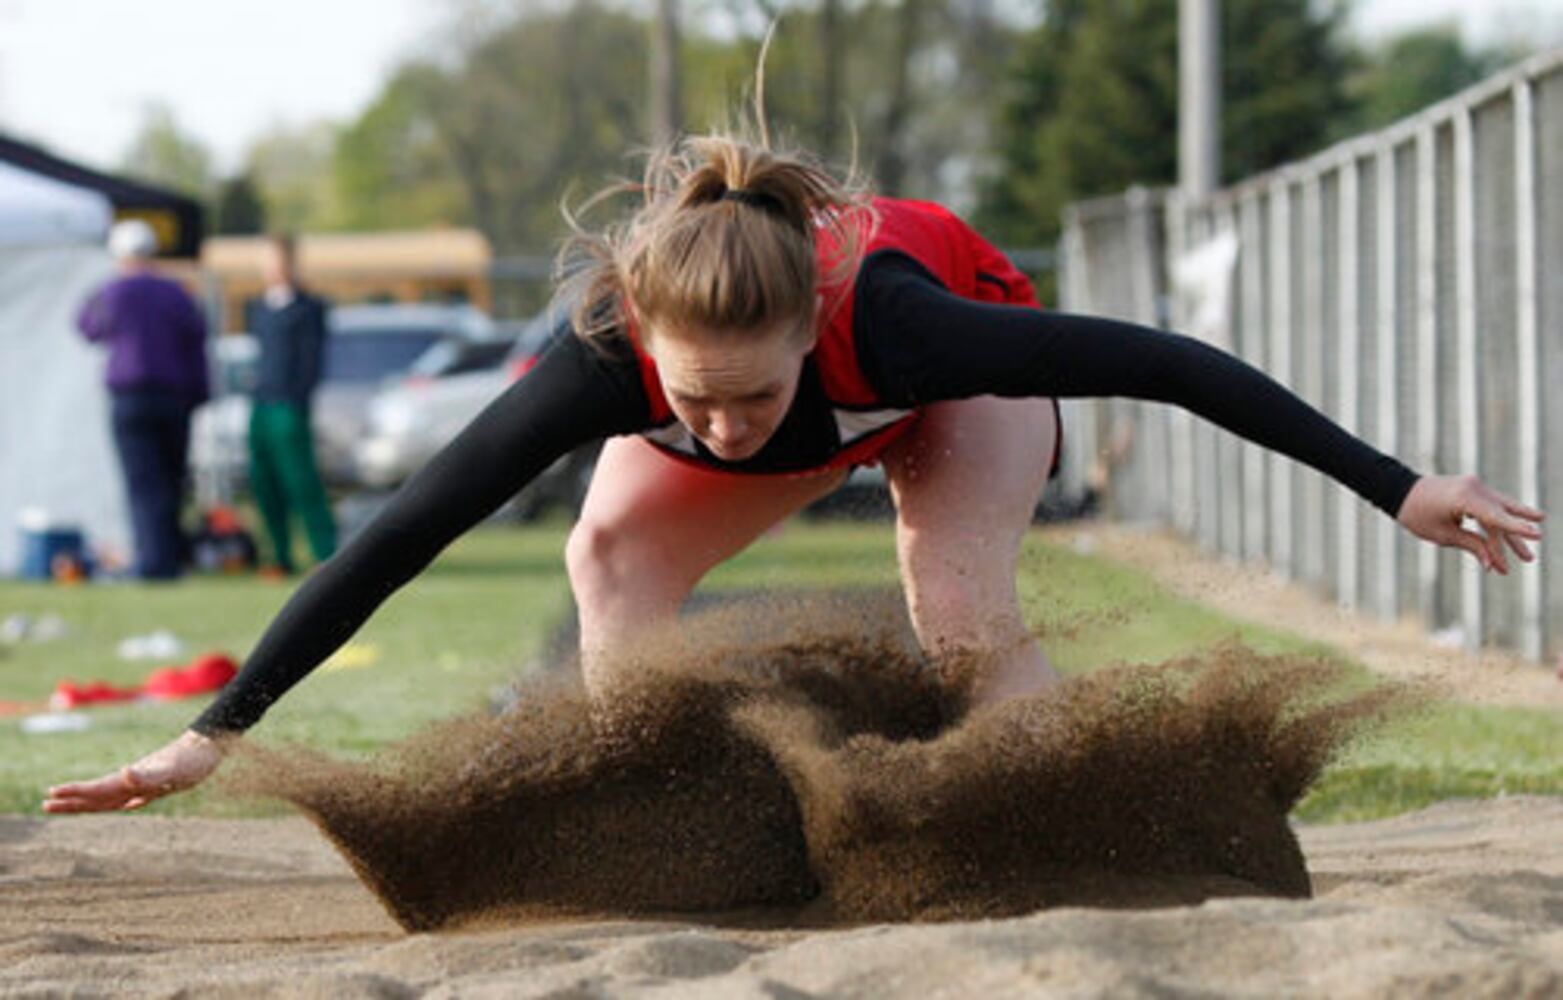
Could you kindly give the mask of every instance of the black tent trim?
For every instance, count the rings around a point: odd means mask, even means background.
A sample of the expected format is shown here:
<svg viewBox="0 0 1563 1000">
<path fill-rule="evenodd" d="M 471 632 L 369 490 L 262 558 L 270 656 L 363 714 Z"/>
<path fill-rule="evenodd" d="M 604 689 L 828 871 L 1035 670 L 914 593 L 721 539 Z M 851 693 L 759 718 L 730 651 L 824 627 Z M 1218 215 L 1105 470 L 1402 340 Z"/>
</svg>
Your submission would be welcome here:
<svg viewBox="0 0 1563 1000">
<path fill-rule="evenodd" d="M 113 206 L 116 220 L 135 218 L 147 221 L 158 235 L 160 258 L 192 258 L 198 256 L 204 232 L 204 214 L 201 205 L 195 200 L 165 189 L 99 172 L 62 159 L 40 148 L 0 135 L 0 161 L 67 183 L 97 191 L 107 198 Z"/>
</svg>

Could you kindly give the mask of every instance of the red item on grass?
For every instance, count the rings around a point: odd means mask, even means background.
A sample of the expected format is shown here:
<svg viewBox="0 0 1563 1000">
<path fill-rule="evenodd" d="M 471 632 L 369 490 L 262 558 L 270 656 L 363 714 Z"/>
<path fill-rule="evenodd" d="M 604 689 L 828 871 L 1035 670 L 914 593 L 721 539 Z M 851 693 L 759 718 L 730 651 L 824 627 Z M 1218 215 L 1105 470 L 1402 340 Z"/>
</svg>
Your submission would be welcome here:
<svg viewBox="0 0 1563 1000">
<path fill-rule="evenodd" d="M 230 657 L 219 653 L 211 653 L 198 657 L 184 668 L 168 667 L 152 671 L 140 690 L 149 697 L 161 699 L 177 699 L 215 691 L 227 684 L 238 672 L 238 666 Z"/>
<path fill-rule="evenodd" d="M 88 705 L 120 702 L 137 699 L 141 692 L 139 688 L 120 688 L 104 682 L 92 682 L 80 685 L 70 681 L 62 681 L 56 687 L 49 700 L 49 707 L 55 711 L 70 710 Z"/>
<path fill-rule="evenodd" d="M 185 667 L 164 667 L 152 671 L 143 683 L 137 687 L 123 688 L 99 681 L 80 684 L 70 681 L 60 682 L 48 701 L 49 708 L 54 711 L 66 711 L 90 705 L 122 702 L 147 697 L 163 700 L 174 700 L 219 690 L 237 675 L 238 667 L 233 659 L 222 653 L 210 653 L 198 657 Z"/>
</svg>

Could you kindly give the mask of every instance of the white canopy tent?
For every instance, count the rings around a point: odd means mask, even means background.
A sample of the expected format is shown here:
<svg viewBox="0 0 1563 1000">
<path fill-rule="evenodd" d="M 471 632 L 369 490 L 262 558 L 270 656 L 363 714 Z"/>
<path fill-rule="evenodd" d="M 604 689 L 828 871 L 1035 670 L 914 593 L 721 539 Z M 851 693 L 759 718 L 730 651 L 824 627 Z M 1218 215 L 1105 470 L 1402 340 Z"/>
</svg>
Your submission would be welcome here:
<svg viewBox="0 0 1563 1000">
<path fill-rule="evenodd" d="M 0 246 L 29 246 L 92 242 L 100 243 L 113 218 L 113 209 L 108 199 L 100 193 L 37 174 L 12 164 L 0 160 Z"/>
<path fill-rule="evenodd" d="M 52 523 L 81 527 L 94 551 L 126 552 L 129 532 L 123 487 L 111 438 L 102 351 L 86 343 L 76 330 L 76 316 L 85 298 L 111 275 L 112 264 L 102 245 L 114 211 L 104 194 L 66 183 L 0 160 L 0 575 L 15 573 L 21 556 L 20 514 L 29 508 L 43 511 Z"/>
</svg>

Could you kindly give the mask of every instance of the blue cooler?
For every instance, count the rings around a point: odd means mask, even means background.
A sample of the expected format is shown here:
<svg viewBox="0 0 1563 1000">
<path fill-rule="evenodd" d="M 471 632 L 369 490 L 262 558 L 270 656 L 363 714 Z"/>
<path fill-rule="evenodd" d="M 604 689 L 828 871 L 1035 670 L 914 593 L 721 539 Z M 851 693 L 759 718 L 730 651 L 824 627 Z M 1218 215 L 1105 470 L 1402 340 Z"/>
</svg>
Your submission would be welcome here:
<svg viewBox="0 0 1563 1000">
<path fill-rule="evenodd" d="M 19 575 L 24 578 L 44 581 L 52 579 L 52 569 L 55 559 L 60 556 L 66 556 L 75 560 L 85 571 L 89 564 L 83 532 L 77 528 L 63 525 L 39 529 L 20 528 L 21 556 Z"/>
</svg>

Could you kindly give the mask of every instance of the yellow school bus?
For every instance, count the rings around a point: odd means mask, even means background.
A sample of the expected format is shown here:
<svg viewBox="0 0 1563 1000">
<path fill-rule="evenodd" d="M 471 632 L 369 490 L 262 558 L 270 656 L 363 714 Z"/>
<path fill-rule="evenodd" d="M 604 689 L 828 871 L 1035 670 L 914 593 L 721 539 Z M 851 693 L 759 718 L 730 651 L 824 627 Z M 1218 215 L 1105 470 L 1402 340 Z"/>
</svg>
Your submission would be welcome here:
<svg viewBox="0 0 1563 1000">
<path fill-rule="evenodd" d="M 296 239 L 300 280 L 308 289 L 336 303 L 456 301 L 467 302 L 491 314 L 493 310 L 491 274 L 493 255 L 487 239 L 478 231 L 465 228 L 442 228 L 425 230 L 364 233 L 301 234 Z M 268 238 L 262 236 L 220 236 L 207 238 L 201 246 L 200 265 L 207 302 L 222 316 L 222 332 L 249 329 L 248 315 L 264 293 L 264 264 Z"/>
</svg>

